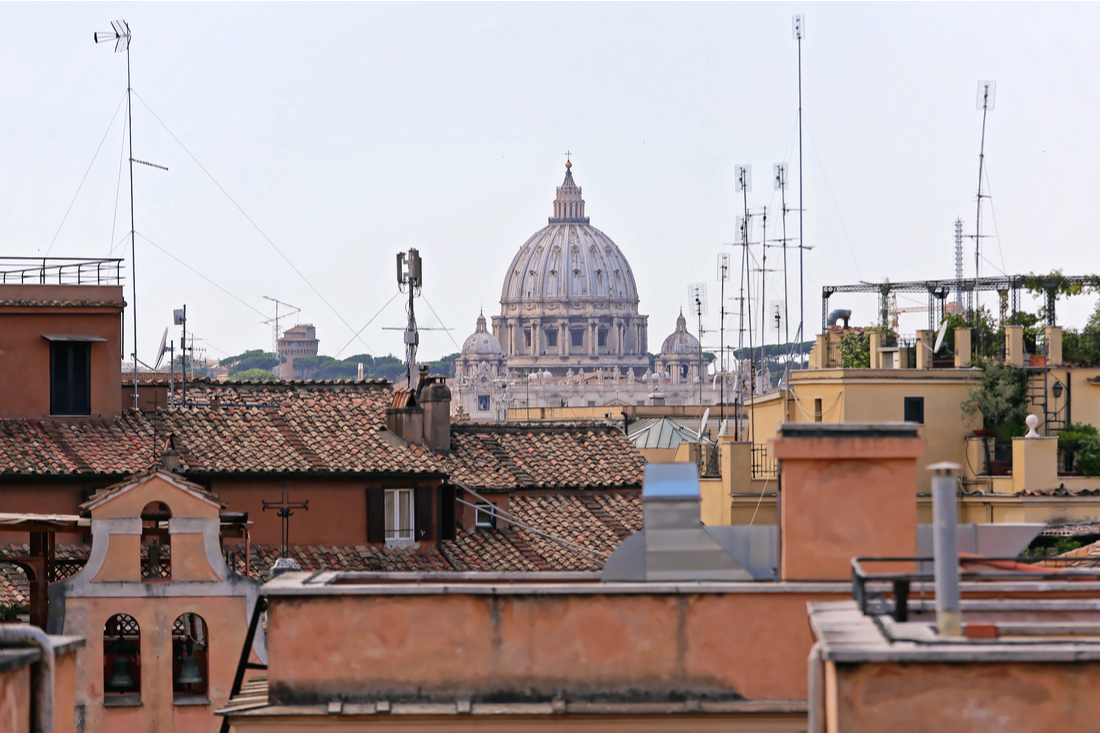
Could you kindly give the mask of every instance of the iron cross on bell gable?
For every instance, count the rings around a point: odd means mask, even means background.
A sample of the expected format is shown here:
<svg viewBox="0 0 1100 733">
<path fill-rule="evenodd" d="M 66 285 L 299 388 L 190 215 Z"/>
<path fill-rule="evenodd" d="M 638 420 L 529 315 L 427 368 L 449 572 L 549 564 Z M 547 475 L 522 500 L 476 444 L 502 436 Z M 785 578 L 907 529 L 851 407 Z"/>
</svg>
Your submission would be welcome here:
<svg viewBox="0 0 1100 733">
<path fill-rule="evenodd" d="M 281 536 L 282 542 L 281 557 L 288 557 L 289 535 L 289 518 L 294 515 L 293 509 L 301 509 L 308 512 L 308 500 L 295 502 L 289 501 L 289 483 L 284 481 L 281 485 L 282 489 L 282 499 L 278 502 L 262 500 L 263 510 L 276 509 L 281 521 Z"/>
</svg>

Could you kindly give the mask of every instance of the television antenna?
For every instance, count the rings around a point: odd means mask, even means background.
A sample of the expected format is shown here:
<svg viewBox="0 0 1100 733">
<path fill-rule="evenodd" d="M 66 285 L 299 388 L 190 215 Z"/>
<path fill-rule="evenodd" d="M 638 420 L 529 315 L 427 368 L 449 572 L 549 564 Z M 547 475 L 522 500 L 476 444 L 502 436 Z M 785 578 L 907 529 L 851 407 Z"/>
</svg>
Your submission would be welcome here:
<svg viewBox="0 0 1100 733">
<path fill-rule="evenodd" d="M 981 220 L 982 184 L 984 164 L 984 145 L 987 114 L 994 109 L 996 85 L 995 81 L 978 81 L 976 108 L 983 112 L 981 141 L 979 160 L 979 173 L 975 228 L 975 279 L 980 278 Z M 975 311 L 980 307 L 980 295 L 975 291 Z"/>
<path fill-rule="evenodd" d="M 278 358 L 279 354 L 278 343 L 280 336 L 280 319 L 302 312 L 300 308 L 272 297 L 264 295 L 262 298 L 270 301 L 275 304 L 275 317 L 262 322 L 265 324 L 273 324 L 273 352 Z M 291 310 L 280 315 L 279 307 L 283 306 Z"/>
<path fill-rule="evenodd" d="M 706 283 L 695 283 L 689 285 L 689 298 L 698 320 L 698 371 L 697 375 L 699 386 L 699 404 L 702 405 L 702 386 L 704 379 L 702 343 L 704 332 L 702 324 L 702 317 L 708 314 Z"/>
<path fill-rule="evenodd" d="M 112 31 L 106 32 L 95 32 L 93 36 L 95 44 L 115 42 L 115 53 L 126 52 L 127 64 L 127 109 L 129 132 L 129 162 L 131 233 L 131 266 L 133 310 L 133 374 L 134 378 L 133 407 L 138 410 L 137 374 L 138 366 L 137 283 L 136 268 L 136 235 L 134 221 L 134 199 L 133 166 L 135 162 L 167 171 L 166 167 L 135 159 L 133 155 L 132 138 L 132 91 L 129 48 L 131 40 L 131 32 L 126 21 L 121 19 L 111 22 Z"/>
<path fill-rule="evenodd" d="M 726 367 L 725 362 L 726 358 L 724 340 L 725 330 L 724 321 L 726 313 L 724 292 L 725 284 L 730 279 L 730 258 L 728 253 L 719 253 L 717 261 L 717 275 L 720 286 L 720 337 L 719 360 L 719 376 L 721 384 L 720 395 L 720 401 L 722 405 L 722 418 L 724 423 L 726 417 L 725 402 L 725 381 Z"/>
<path fill-rule="evenodd" d="M 799 241 L 800 312 L 798 333 L 802 334 L 804 325 L 804 264 L 803 197 L 803 152 L 802 129 L 802 108 L 801 43 L 806 34 L 805 15 L 795 14 L 792 20 L 793 37 L 797 41 L 798 53 L 798 116 L 799 138 Z M 798 352 L 800 365 L 802 360 L 802 344 L 804 337 L 804 333 L 798 340 Z"/>
</svg>

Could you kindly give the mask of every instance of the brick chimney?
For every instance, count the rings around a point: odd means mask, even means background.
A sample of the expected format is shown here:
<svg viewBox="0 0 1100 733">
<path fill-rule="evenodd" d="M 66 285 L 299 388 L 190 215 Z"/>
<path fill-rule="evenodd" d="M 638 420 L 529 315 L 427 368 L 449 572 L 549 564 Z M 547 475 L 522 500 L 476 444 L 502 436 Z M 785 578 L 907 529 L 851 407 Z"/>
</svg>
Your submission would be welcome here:
<svg viewBox="0 0 1100 733">
<path fill-rule="evenodd" d="M 424 412 L 423 423 L 423 445 L 435 453 L 449 453 L 451 443 L 450 434 L 451 418 L 450 414 L 451 394 L 443 376 L 425 377 L 426 382 L 422 382 L 419 399 Z"/>
<path fill-rule="evenodd" d="M 786 423 L 779 425 L 779 437 L 774 440 L 774 454 L 780 462 L 780 573 L 782 580 L 848 580 L 851 576 L 851 559 L 857 556 L 912 557 L 916 550 L 917 518 L 916 460 L 925 454 L 925 441 L 917 435 L 918 426 L 911 423 Z"/>
</svg>

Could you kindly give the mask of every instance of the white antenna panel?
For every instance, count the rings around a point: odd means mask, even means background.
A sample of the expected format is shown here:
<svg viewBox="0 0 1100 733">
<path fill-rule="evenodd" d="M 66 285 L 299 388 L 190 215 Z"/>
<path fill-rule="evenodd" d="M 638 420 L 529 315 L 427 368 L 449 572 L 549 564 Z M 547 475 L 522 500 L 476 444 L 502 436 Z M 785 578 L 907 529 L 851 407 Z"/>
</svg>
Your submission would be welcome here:
<svg viewBox="0 0 1100 733">
<path fill-rule="evenodd" d="M 978 82 L 976 105 L 977 110 L 985 110 L 992 111 L 994 107 L 996 87 L 996 81 L 983 80 Z"/>
<path fill-rule="evenodd" d="M 782 330 L 783 322 L 783 303 L 780 301 L 772 301 L 769 305 L 769 320 L 772 330 L 777 333 Z"/>
<path fill-rule="evenodd" d="M 719 282 L 729 281 L 730 277 L 730 258 L 728 253 L 721 253 L 718 255 L 717 270 L 717 277 Z"/>
<path fill-rule="evenodd" d="M 785 188 L 787 172 L 785 164 L 773 164 L 774 190 L 780 190 Z"/>
<path fill-rule="evenodd" d="M 736 226 L 737 236 L 739 243 L 748 240 L 748 233 L 746 229 L 746 218 L 740 215 L 736 217 Z"/>
<path fill-rule="evenodd" d="M 708 315 L 708 310 L 706 288 L 706 283 L 694 283 L 689 286 L 689 297 L 692 310 L 698 316 L 704 316 Z"/>
<path fill-rule="evenodd" d="M 740 165 L 736 167 L 737 180 L 736 183 L 736 191 L 739 192 L 745 191 L 752 192 L 751 175 L 751 166 L 747 165 Z"/>
</svg>

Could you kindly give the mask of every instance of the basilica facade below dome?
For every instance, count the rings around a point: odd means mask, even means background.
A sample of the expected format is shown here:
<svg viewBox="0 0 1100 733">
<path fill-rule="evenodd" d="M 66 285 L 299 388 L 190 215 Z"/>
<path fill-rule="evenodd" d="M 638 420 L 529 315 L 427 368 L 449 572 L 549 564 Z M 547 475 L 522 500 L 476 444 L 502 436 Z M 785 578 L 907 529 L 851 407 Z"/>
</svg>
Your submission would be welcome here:
<svg viewBox="0 0 1100 733">
<path fill-rule="evenodd" d="M 493 316 L 490 334 L 484 315 L 479 315 L 476 331 L 467 338 L 455 363 L 454 406 L 474 420 L 507 420 L 509 409 L 630 405 L 718 404 L 722 388 L 699 371 L 701 353 L 698 340 L 688 332 L 682 313 L 651 370 L 648 349 L 648 316 L 638 313 L 639 297 L 634 275 L 624 254 L 610 237 L 590 224 L 581 191 L 567 162 L 564 182 L 558 187 L 548 223 L 521 246 L 508 268 L 501 293 L 501 314 Z"/>
</svg>

